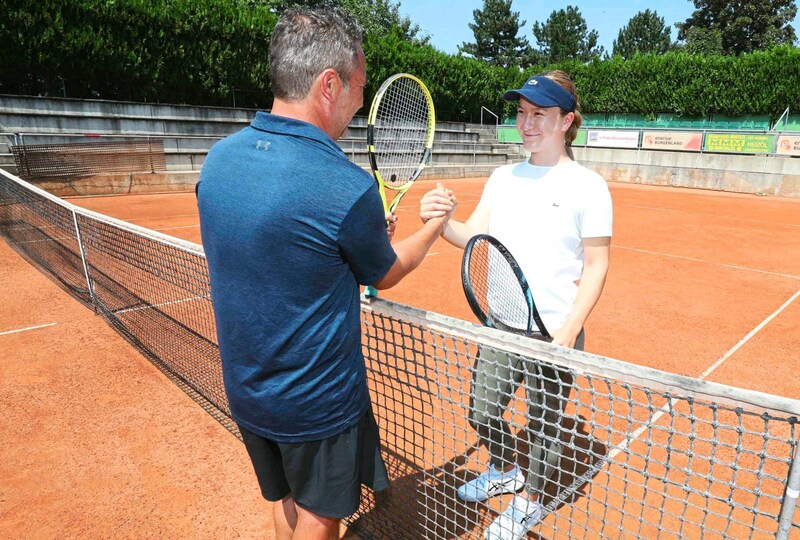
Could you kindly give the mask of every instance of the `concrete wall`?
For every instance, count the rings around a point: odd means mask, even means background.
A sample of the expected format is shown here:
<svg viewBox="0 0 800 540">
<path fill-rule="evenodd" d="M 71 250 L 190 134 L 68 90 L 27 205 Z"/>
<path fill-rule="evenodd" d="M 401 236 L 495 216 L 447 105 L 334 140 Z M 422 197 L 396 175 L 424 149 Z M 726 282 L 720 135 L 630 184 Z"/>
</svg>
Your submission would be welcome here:
<svg viewBox="0 0 800 540">
<path fill-rule="evenodd" d="M 248 124 L 255 111 L 247 109 L 238 109 L 0 95 L 0 132 L 27 133 L 26 143 L 57 142 L 62 134 L 65 141 L 75 141 L 75 134 L 103 132 L 107 138 L 123 137 L 127 134 L 152 135 L 164 138 L 170 174 L 193 170 L 195 174 L 179 174 L 158 179 L 131 176 L 85 179 L 63 188 L 76 194 L 94 184 L 99 191 L 112 192 L 141 189 L 168 190 L 191 187 L 208 149 L 218 139 Z M 695 188 L 800 198 L 800 158 L 593 148 L 578 148 L 574 150 L 578 159 L 610 181 Z M 451 122 L 438 122 L 433 159 L 423 176 L 458 177 L 488 176 L 494 168 L 505 163 L 525 159 L 521 145 L 500 144 L 487 138 L 493 127 Z M 340 146 L 352 160 L 367 169 L 365 117 L 355 117 Z M 13 160 L 8 152 L 9 137 L 0 137 L 0 167 L 13 170 Z"/>
<path fill-rule="evenodd" d="M 576 159 L 586 166 L 596 171 L 609 181 L 666 186 L 671 186 L 788 197 L 800 197 L 800 159 L 780 156 L 756 156 L 639 150 L 588 148 L 575 148 Z"/>
<path fill-rule="evenodd" d="M 664 186 L 671 186 L 786 197 L 800 197 L 800 159 L 756 156 L 735 156 L 597 149 L 576 149 L 576 158 L 584 165 L 596 171 L 609 181 Z M 36 182 L 39 186 L 59 196 L 98 195 L 192 190 L 200 171 L 183 172 L 118 174 L 100 175 L 65 181 Z M 451 178 L 488 177 L 497 165 L 486 164 L 442 164 L 428 167 L 422 172 L 421 178 Z M 518 161 L 525 157 L 520 155 Z"/>
<path fill-rule="evenodd" d="M 87 100 L 0 95 L 0 131 L 21 134 L 24 144 L 47 144 L 94 141 L 85 136 L 100 136 L 104 141 L 125 140 L 134 137 L 155 137 L 163 139 L 167 171 L 175 172 L 200 169 L 209 150 L 216 141 L 247 126 L 255 114 L 256 110 L 138 103 L 97 100 Z M 481 140 L 482 126 L 470 126 L 462 122 L 438 122 L 431 165 L 441 165 L 448 175 L 459 167 L 494 165 L 494 167 L 507 163 L 506 151 L 514 154 L 515 150 L 491 140 Z M 345 135 L 339 142 L 341 147 L 355 163 L 365 166 L 369 164 L 366 147 L 367 117 L 360 116 L 353 119 Z M 0 136 L 0 167 L 13 173 L 17 170 L 7 147 L 12 142 L 9 137 Z"/>
</svg>

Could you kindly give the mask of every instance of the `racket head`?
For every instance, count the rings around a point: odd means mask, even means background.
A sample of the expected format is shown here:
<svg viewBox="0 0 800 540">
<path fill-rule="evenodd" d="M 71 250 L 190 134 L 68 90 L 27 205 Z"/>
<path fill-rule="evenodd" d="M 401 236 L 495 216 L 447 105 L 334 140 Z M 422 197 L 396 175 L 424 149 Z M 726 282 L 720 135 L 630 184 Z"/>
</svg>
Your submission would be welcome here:
<svg viewBox="0 0 800 540">
<path fill-rule="evenodd" d="M 431 153 L 435 130 L 435 112 L 432 98 L 427 88 L 422 81 L 410 74 L 402 73 L 391 76 L 381 85 L 372 102 L 369 113 L 367 135 L 370 164 L 375 178 L 382 187 L 397 191 L 406 191 L 422 171 Z"/>
<path fill-rule="evenodd" d="M 551 338 L 540 318 L 535 306 L 529 285 L 521 269 L 511 253 L 498 239 L 486 234 L 480 234 L 471 238 L 465 248 L 461 270 L 462 283 L 467 300 L 473 312 L 482 324 L 502 330 L 549 341 Z"/>
</svg>

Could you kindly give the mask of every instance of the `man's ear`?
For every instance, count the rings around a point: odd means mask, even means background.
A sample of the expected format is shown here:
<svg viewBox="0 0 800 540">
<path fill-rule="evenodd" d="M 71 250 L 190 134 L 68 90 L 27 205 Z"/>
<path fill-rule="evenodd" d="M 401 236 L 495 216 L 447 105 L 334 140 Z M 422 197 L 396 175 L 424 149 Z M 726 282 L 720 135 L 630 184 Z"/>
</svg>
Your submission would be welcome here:
<svg viewBox="0 0 800 540">
<path fill-rule="evenodd" d="M 327 101 L 334 102 L 338 96 L 342 84 L 338 74 L 334 69 L 328 68 L 322 72 L 318 78 L 318 82 L 321 93 Z"/>
</svg>

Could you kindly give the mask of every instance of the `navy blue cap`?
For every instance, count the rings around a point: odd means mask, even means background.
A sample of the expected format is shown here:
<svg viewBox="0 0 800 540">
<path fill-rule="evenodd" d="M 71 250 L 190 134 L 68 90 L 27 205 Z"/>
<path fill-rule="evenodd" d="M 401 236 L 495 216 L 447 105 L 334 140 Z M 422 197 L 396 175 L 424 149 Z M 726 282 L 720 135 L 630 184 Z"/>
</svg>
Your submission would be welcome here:
<svg viewBox="0 0 800 540">
<path fill-rule="evenodd" d="M 558 106 L 563 110 L 569 112 L 573 112 L 576 107 L 576 99 L 572 94 L 550 78 L 543 76 L 533 76 L 526 81 L 522 88 L 505 92 L 502 97 L 507 101 L 518 101 L 521 97 L 540 107 L 544 108 Z"/>
</svg>

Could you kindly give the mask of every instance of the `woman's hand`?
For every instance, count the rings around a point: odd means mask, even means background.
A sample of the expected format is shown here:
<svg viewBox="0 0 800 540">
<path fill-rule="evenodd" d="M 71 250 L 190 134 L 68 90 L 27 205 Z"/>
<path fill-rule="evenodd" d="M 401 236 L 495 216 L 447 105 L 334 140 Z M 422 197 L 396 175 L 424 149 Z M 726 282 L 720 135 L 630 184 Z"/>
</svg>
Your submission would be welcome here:
<svg viewBox="0 0 800 540">
<path fill-rule="evenodd" d="M 570 348 L 574 348 L 577 338 L 580 333 L 580 330 L 576 333 L 565 326 L 556 330 L 551 332 L 552 340 L 553 344 Z"/>
<path fill-rule="evenodd" d="M 420 216 L 424 224 L 430 219 L 443 217 L 453 212 L 458 204 L 455 196 L 452 190 L 446 189 L 441 183 L 437 183 L 437 187 L 423 195 L 420 204 Z"/>
</svg>

